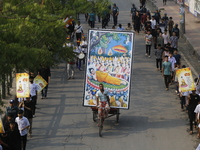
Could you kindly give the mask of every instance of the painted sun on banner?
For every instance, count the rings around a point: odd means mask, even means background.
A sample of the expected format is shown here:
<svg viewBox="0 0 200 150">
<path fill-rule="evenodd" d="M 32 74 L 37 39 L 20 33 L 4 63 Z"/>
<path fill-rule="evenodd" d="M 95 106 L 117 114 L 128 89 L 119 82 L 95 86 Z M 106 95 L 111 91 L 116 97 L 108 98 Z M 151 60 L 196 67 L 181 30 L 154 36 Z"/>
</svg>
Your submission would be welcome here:
<svg viewBox="0 0 200 150">
<path fill-rule="evenodd" d="M 87 66 L 85 84 L 85 89 L 83 103 L 84 106 L 96 106 L 96 93 L 99 89 L 99 84 L 102 83 L 107 91 L 110 99 L 110 103 L 112 108 L 119 108 L 128 109 L 129 107 L 130 92 L 132 63 L 133 58 L 134 36 L 134 32 L 117 31 L 111 30 L 113 31 L 103 30 L 89 30 Z"/>
<path fill-rule="evenodd" d="M 17 98 L 23 98 L 28 97 L 30 96 L 30 92 L 29 85 L 30 84 L 29 81 L 29 74 L 27 73 L 17 73 L 16 76 L 16 88 Z"/>
<path fill-rule="evenodd" d="M 46 80 L 43 79 L 42 76 L 38 75 L 34 78 L 34 82 L 38 87 L 38 92 L 42 91 L 42 89 L 46 87 L 48 83 L 47 84 Z"/>
<path fill-rule="evenodd" d="M 176 72 L 177 78 L 178 76 L 179 86 L 179 91 L 183 92 L 195 90 L 195 86 L 194 82 L 190 68 L 185 68 L 181 69 L 178 69 Z"/>
</svg>

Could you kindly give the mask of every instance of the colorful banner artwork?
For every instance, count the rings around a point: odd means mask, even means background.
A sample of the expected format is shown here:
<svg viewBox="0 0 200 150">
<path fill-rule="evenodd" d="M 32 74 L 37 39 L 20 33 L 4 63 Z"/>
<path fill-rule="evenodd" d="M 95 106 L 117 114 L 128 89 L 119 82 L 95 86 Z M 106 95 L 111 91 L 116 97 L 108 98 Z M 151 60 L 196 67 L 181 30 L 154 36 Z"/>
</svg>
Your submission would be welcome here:
<svg viewBox="0 0 200 150">
<path fill-rule="evenodd" d="M 83 103 L 84 106 L 96 106 L 96 93 L 99 89 L 99 85 L 101 82 L 104 86 L 104 89 L 107 90 L 110 100 L 111 108 L 118 108 L 129 109 L 130 90 L 131 80 L 131 71 L 133 58 L 134 36 L 133 32 L 101 30 L 89 30 L 87 66 L 86 70 L 85 87 Z"/>
<path fill-rule="evenodd" d="M 28 97 L 30 96 L 30 92 L 29 85 L 30 84 L 29 81 L 29 74 L 27 73 L 17 73 L 16 76 L 16 88 L 17 98 L 23 98 Z"/>
<path fill-rule="evenodd" d="M 195 90 L 195 85 L 192 75 L 190 68 L 185 68 L 181 69 L 178 69 L 176 72 L 177 78 L 178 76 L 179 86 L 179 91 L 183 92 Z"/>
<path fill-rule="evenodd" d="M 42 91 L 42 89 L 46 87 L 48 83 L 47 84 L 46 80 L 43 79 L 42 76 L 38 75 L 34 78 L 34 82 L 38 87 L 38 92 Z"/>
<path fill-rule="evenodd" d="M 0 133 L 5 133 L 4 127 L 2 121 L 1 117 L 0 119 Z"/>
</svg>

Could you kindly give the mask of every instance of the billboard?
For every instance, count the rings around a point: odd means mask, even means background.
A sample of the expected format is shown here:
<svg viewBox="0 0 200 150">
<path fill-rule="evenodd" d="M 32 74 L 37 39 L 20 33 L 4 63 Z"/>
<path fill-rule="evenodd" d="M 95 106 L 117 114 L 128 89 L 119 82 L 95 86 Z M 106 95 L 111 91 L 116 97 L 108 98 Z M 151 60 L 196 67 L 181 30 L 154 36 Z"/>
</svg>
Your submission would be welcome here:
<svg viewBox="0 0 200 150">
<path fill-rule="evenodd" d="M 84 91 L 83 106 L 96 106 L 96 93 L 99 89 L 99 84 L 102 83 L 107 91 L 110 99 L 111 108 L 120 108 L 127 109 L 129 108 L 130 96 L 131 76 L 132 64 L 133 60 L 134 42 L 134 33 L 132 32 L 121 31 L 109 30 L 89 30 L 88 45 L 87 67 L 86 68 Z"/>
</svg>

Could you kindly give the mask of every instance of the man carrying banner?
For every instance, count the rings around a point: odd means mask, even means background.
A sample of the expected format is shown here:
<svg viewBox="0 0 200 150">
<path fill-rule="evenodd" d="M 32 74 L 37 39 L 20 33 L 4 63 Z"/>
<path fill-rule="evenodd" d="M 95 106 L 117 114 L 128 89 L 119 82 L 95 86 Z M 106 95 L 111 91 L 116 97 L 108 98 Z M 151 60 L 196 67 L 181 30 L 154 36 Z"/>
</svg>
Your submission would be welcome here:
<svg viewBox="0 0 200 150">
<path fill-rule="evenodd" d="M 49 67 L 41 66 L 43 67 L 39 70 L 38 74 L 42 76 L 45 81 L 49 84 L 50 83 L 50 79 L 51 75 L 50 68 Z M 46 99 L 47 97 L 48 85 L 41 91 L 42 97 L 42 99 Z"/>
<path fill-rule="evenodd" d="M 33 115 L 35 115 L 35 111 L 37 102 L 37 94 L 38 88 L 36 84 L 34 83 L 33 82 L 34 78 L 31 77 L 29 80 L 30 80 L 30 95 L 32 100 L 33 108 Z"/>
</svg>

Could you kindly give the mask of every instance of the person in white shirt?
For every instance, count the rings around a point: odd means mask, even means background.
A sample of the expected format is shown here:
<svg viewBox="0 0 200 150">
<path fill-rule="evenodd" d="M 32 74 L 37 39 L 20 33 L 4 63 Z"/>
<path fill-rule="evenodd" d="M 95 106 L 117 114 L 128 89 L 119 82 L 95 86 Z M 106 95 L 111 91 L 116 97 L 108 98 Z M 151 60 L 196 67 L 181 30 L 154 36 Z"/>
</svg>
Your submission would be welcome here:
<svg viewBox="0 0 200 150">
<path fill-rule="evenodd" d="M 29 80 L 30 82 L 30 96 L 32 100 L 33 106 L 34 104 L 33 109 L 34 107 L 33 111 L 33 115 L 35 118 L 35 112 L 37 101 L 37 96 L 38 86 L 34 83 L 33 82 L 34 78 L 32 77 L 31 76 Z"/>
<path fill-rule="evenodd" d="M 18 116 L 15 120 L 15 122 L 18 124 L 18 128 L 21 136 L 21 141 L 23 150 L 27 149 L 26 148 L 27 139 L 28 129 L 30 125 L 30 124 L 27 118 L 23 116 L 23 110 L 19 110 L 18 115 Z"/>
<path fill-rule="evenodd" d="M 172 64 L 171 68 L 172 68 L 171 81 L 172 83 L 174 80 L 174 73 L 176 60 L 173 56 L 172 53 L 169 53 L 168 61 L 171 62 L 171 66 Z"/>
<path fill-rule="evenodd" d="M 153 15 L 151 21 L 150 19 L 151 23 L 152 30 L 155 30 L 156 23 L 157 24 L 154 16 Z"/>
<path fill-rule="evenodd" d="M 150 57 L 151 51 L 151 47 L 153 39 L 153 37 L 150 33 L 152 32 L 148 31 L 147 32 L 147 33 L 144 37 L 145 42 L 146 46 L 146 54 L 145 55 L 149 57 Z"/>
<path fill-rule="evenodd" d="M 169 42 L 169 35 L 167 34 L 167 30 L 165 30 L 163 34 L 162 35 L 162 36 L 164 40 L 164 46 L 166 46 Z"/>
<path fill-rule="evenodd" d="M 196 117 L 195 121 L 198 122 L 198 132 L 197 137 L 200 138 L 200 102 L 199 102 L 194 111 L 196 113 Z"/>
<path fill-rule="evenodd" d="M 77 25 L 75 25 L 75 30 L 74 28 L 76 35 L 76 37 L 77 41 L 81 41 L 82 39 L 83 28 L 82 27 L 80 23 L 80 22 L 79 20 Z M 78 42 L 76 43 L 78 44 Z M 78 46 L 79 46 L 80 45 L 78 45 Z"/>
<path fill-rule="evenodd" d="M 189 91 L 185 92 L 182 92 L 180 91 L 181 107 L 182 111 L 184 109 L 184 105 L 186 108 L 188 104 L 188 95 L 190 94 Z"/>
</svg>

